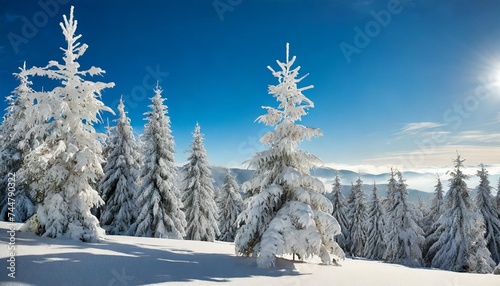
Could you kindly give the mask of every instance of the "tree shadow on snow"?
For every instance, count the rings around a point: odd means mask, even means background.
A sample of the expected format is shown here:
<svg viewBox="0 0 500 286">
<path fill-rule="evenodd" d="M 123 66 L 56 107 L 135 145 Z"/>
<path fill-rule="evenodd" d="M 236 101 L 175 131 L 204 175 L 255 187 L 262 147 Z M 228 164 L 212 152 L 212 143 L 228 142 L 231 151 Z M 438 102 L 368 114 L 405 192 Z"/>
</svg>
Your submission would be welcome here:
<svg viewBox="0 0 500 286">
<path fill-rule="evenodd" d="M 258 269 L 255 263 L 255 259 L 222 254 L 195 253 L 188 250 L 152 245 L 153 249 L 136 245 L 122 244 L 106 240 L 101 243 L 82 243 L 78 241 L 62 239 L 40 238 L 31 233 L 21 233 L 17 232 L 16 243 L 18 248 L 25 246 L 36 246 L 40 247 L 52 245 L 58 249 L 65 248 L 75 248 L 64 253 L 48 253 L 16 256 L 16 277 L 15 282 L 37 285 L 137 285 L 167 282 L 187 282 L 197 280 L 215 282 L 228 282 L 232 279 L 259 276 L 275 277 L 300 275 L 295 269 L 293 261 L 277 259 L 275 267 L 270 269 Z M 6 259 L 2 259 L 1 267 L 6 270 L 7 264 Z M 8 237 L 2 232 L 0 239 L 5 242 Z"/>
</svg>

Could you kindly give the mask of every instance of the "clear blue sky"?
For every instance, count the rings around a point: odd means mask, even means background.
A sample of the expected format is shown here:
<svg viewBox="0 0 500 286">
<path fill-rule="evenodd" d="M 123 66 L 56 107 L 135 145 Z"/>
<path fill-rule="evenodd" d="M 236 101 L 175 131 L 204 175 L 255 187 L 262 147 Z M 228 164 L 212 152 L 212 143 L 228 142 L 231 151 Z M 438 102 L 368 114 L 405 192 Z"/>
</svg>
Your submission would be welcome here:
<svg viewBox="0 0 500 286">
<path fill-rule="evenodd" d="M 463 1 L 394 0 L 386 1 L 354 0 L 320 1 L 277 0 L 273 1 L 227 0 L 214 1 L 221 10 L 217 11 L 212 0 L 202 1 L 91 1 L 70 1 L 75 7 L 75 17 L 79 22 L 78 31 L 89 48 L 79 62 L 84 69 L 93 65 L 103 68 L 107 73 L 98 80 L 115 82 L 116 87 L 105 91 L 102 99 L 115 110 L 119 96 L 124 96 L 126 108 L 136 132 L 142 132 L 144 114 L 153 95 L 151 69 L 160 78 L 169 109 L 176 146 L 178 164 L 186 159 L 194 125 L 198 121 L 206 138 L 205 143 L 211 163 L 222 165 L 237 165 L 250 158 L 255 151 L 262 148 L 257 140 L 268 128 L 253 121 L 263 113 L 261 105 L 275 105 L 275 101 L 267 92 L 267 85 L 277 83 L 266 66 L 277 67 L 275 60 L 285 60 L 285 43 L 290 42 L 291 55 L 296 55 L 302 74 L 311 73 L 302 83 L 315 85 L 305 94 L 317 105 L 303 119 L 302 124 L 322 128 L 324 135 L 300 146 L 317 155 L 327 164 L 358 166 L 401 166 L 407 169 L 450 165 L 456 149 L 472 164 L 480 163 L 495 164 L 500 161 L 500 96 L 497 83 L 500 79 L 500 0 Z M 58 47 L 66 46 L 59 25 L 63 14 L 69 14 L 70 4 L 58 4 L 56 14 L 44 9 L 35 1 L 1 0 L 0 5 L 0 94 L 8 95 L 18 84 L 12 75 L 25 60 L 28 66 L 43 66 L 50 60 L 61 60 L 62 54 Z M 483 77 L 492 91 L 488 96 L 482 96 L 479 77 Z M 12 44 L 12 34 L 23 37 L 23 41 Z M 34 25 L 35 32 L 26 28 L 26 20 Z M 350 54 L 341 48 L 350 47 L 356 51 Z M 359 30 L 370 35 L 362 39 Z"/>
</svg>

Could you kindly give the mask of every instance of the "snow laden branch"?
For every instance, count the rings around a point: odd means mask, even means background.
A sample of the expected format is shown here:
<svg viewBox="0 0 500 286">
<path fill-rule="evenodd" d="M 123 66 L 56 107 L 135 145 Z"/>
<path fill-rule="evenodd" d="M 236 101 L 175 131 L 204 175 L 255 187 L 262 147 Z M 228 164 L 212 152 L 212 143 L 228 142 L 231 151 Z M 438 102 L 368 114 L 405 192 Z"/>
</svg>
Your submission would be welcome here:
<svg viewBox="0 0 500 286">
<path fill-rule="evenodd" d="M 268 112 L 255 120 L 270 126 L 275 126 L 274 130 L 264 135 L 259 141 L 268 146 L 268 150 L 256 153 L 250 161 L 250 166 L 256 168 L 253 177 L 241 186 L 247 195 L 242 212 L 235 223 L 239 226 L 235 239 L 236 253 L 247 256 L 257 256 L 257 266 L 266 268 L 274 265 L 276 256 L 288 254 L 297 254 L 301 259 L 318 254 L 326 265 L 344 257 L 344 253 L 334 239 L 342 232 L 337 221 L 331 214 L 333 210 L 331 202 L 324 196 L 325 188 L 322 182 L 310 175 L 310 169 L 321 162 L 317 157 L 305 151 L 296 149 L 301 142 L 322 135 L 321 130 L 296 124 L 302 116 L 307 114 L 306 110 L 315 106 L 302 92 L 314 86 L 300 88 L 296 85 L 305 77 L 298 78 L 300 67 L 292 68 L 296 58 L 289 59 L 289 47 L 287 43 L 286 54 L 286 62 L 277 61 L 280 71 L 276 71 L 269 67 L 274 76 L 278 78 L 278 85 L 269 85 L 269 92 L 279 103 L 277 107 L 264 107 Z"/>
</svg>

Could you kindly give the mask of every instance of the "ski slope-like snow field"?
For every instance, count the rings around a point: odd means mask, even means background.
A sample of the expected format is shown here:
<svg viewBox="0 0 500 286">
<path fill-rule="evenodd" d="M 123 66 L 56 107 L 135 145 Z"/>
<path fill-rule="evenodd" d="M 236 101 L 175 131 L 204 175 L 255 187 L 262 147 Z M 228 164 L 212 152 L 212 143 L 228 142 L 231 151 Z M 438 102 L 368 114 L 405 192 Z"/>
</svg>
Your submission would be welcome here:
<svg viewBox="0 0 500 286">
<path fill-rule="evenodd" d="M 22 225 L 0 222 L 0 285 L 152 285 L 206 285 L 210 284 L 229 285 L 320 285 L 339 286 L 343 285 L 406 286 L 413 285 L 438 286 L 500 286 L 500 275 L 458 273 L 427 269 L 417 269 L 374 261 L 347 259 L 341 262 L 342 267 L 319 265 L 319 259 L 311 259 L 306 262 L 295 262 L 283 258 L 277 259 L 276 266 L 270 269 L 260 269 L 256 267 L 255 259 L 236 256 L 234 252 L 234 244 L 223 242 L 208 242 L 132 237 L 128 236 L 105 236 L 100 243 L 85 243 L 68 239 L 54 239 L 37 236 L 33 233 L 17 232 L 15 236 L 15 278 L 9 277 L 8 261 L 9 257 L 9 231 L 11 227 L 18 228 Z"/>
</svg>

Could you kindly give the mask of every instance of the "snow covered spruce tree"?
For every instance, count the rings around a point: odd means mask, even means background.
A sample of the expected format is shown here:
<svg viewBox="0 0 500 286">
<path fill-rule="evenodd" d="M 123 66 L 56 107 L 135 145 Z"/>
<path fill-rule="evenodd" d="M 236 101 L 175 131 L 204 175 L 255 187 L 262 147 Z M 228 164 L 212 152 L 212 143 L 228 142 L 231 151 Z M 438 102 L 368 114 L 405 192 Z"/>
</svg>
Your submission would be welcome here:
<svg viewBox="0 0 500 286">
<path fill-rule="evenodd" d="M 383 259 L 383 256 L 386 249 L 386 243 L 385 239 L 386 231 L 385 212 L 378 197 L 378 193 L 376 184 L 374 182 L 371 200 L 369 205 L 367 225 L 367 238 L 366 240 L 364 257 L 374 260 L 379 260 Z"/>
<path fill-rule="evenodd" d="M 174 158 L 174 140 L 170 128 L 170 120 L 167 108 L 163 103 L 165 99 L 161 96 L 162 90 L 158 85 L 154 91 L 156 95 L 151 98 L 152 104 L 149 105 L 150 111 L 145 113 L 147 122 L 144 129 L 143 138 L 144 142 L 143 151 L 143 163 L 141 171 L 141 185 L 135 199 L 137 205 L 139 209 L 137 220 L 131 226 L 129 233 L 138 236 L 149 237 L 182 239 L 185 234 L 185 228 L 186 224 L 185 215 L 182 209 L 182 203 L 178 185 L 177 173 Z"/>
<path fill-rule="evenodd" d="M 310 168 L 321 162 L 317 157 L 304 151 L 296 149 L 300 142 L 322 134 L 319 129 L 304 126 L 294 123 L 306 114 L 306 109 L 314 107 L 314 103 L 304 96 L 302 92 L 314 86 L 298 88 L 297 84 L 305 77 L 297 78 L 300 67 L 292 68 L 296 58 L 289 59 L 289 45 L 286 44 L 286 62 L 277 61 L 281 71 L 276 71 L 268 67 L 274 76 L 278 78 L 279 85 L 269 85 L 269 93 L 275 97 L 279 103 L 278 108 L 266 107 L 267 113 L 256 120 L 270 126 L 275 126 L 274 130 L 269 132 L 262 137 L 260 142 L 268 146 L 268 150 L 256 153 L 249 163 L 255 170 L 252 178 L 243 184 L 243 188 L 250 196 L 245 202 L 245 208 L 238 218 L 239 227 L 235 240 L 237 254 L 257 256 L 257 266 L 265 268 L 273 266 L 277 255 L 296 254 L 302 258 L 319 254 L 324 264 L 332 263 L 330 252 L 334 254 L 333 261 L 344 256 L 343 252 L 335 241 L 335 236 L 340 234 L 340 227 L 335 218 L 330 215 L 333 211 L 331 202 L 324 196 L 325 190 L 323 183 L 310 175 Z"/>
<path fill-rule="evenodd" d="M 366 206 L 365 197 L 362 188 L 363 184 L 362 179 L 358 177 L 356 184 L 352 186 L 349 196 L 348 207 L 348 211 L 349 221 L 351 222 L 349 231 L 350 233 L 351 244 L 347 251 L 349 251 L 352 256 L 363 257 L 365 252 L 366 234 L 367 213 Z"/>
<path fill-rule="evenodd" d="M 401 172 L 396 170 L 397 182 L 395 188 L 391 193 L 391 197 L 388 202 L 387 219 L 387 234 L 386 239 L 387 247 L 384 256 L 384 260 L 391 263 L 396 263 L 413 267 L 422 265 L 422 247 L 425 240 L 423 231 L 418 224 L 418 220 L 419 212 L 416 207 L 408 202 L 408 197 L 407 186 Z"/>
<path fill-rule="evenodd" d="M 103 232 L 96 217 L 91 214 L 91 208 L 102 204 L 102 200 L 93 186 L 102 174 L 101 164 L 103 161 L 101 140 L 103 135 L 95 131 L 94 124 L 98 122 L 100 111 L 112 111 L 100 101 L 102 89 L 113 87 L 114 83 L 93 82 L 82 78 L 86 76 L 102 75 L 105 71 L 94 66 L 87 70 L 79 70 L 80 66 L 77 61 L 89 47 L 85 44 L 81 45 L 78 41 L 82 35 L 76 35 L 77 22 L 73 17 L 73 6 L 69 17 L 64 16 L 64 23 L 60 24 L 68 46 L 62 49 L 64 53 L 63 62 L 51 61 L 44 67 L 34 67 L 27 71 L 28 75 L 46 77 L 57 81 L 60 85 L 49 91 L 34 93 L 33 102 L 37 103 L 27 109 L 25 119 L 22 123 L 21 130 L 29 130 L 26 134 L 26 138 L 43 137 L 45 141 L 26 156 L 20 175 L 36 194 L 36 199 L 40 202 L 37 209 L 38 219 L 40 223 L 39 234 L 50 237 L 57 237 L 65 235 L 84 241 L 95 241 Z"/>
<path fill-rule="evenodd" d="M 137 195 L 138 189 L 137 185 L 139 176 L 141 157 L 130 123 L 130 119 L 126 115 L 123 101 L 121 98 L 118 106 L 119 118 L 117 121 L 117 125 L 112 133 L 112 137 L 108 139 L 111 143 L 112 148 L 109 153 L 106 164 L 104 168 L 104 175 L 99 186 L 100 192 L 105 203 L 102 209 L 102 213 L 100 217 L 101 226 L 105 229 L 107 233 L 115 235 L 124 234 L 128 231 L 137 218 L 137 207 L 134 198 Z"/>
<path fill-rule="evenodd" d="M 23 222 L 33 215 L 36 209 L 29 191 L 29 187 L 21 183 L 22 178 L 16 178 L 15 194 L 15 207 L 12 208 L 12 200 L 10 205 L 7 194 L 9 177 L 12 179 L 23 164 L 25 154 L 37 147 L 41 143 L 35 138 L 24 139 L 24 135 L 29 130 L 23 130 L 19 129 L 20 124 L 26 119 L 26 109 L 33 104 L 30 100 L 34 91 L 31 87 L 32 82 L 28 78 L 26 68 L 26 63 L 19 72 L 14 74 L 19 81 L 19 85 L 6 100 L 8 104 L 3 120 L 0 131 L 0 185 L 1 191 L 0 214 L 0 218 L 6 221 L 10 221 Z M 12 211 L 9 218 L 9 206 Z"/>
<path fill-rule="evenodd" d="M 225 241 L 233 241 L 236 234 L 237 227 L 236 222 L 237 216 L 241 213 L 242 205 L 242 199 L 239 193 L 239 186 L 235 178 L 231 173 L 229 168 L 226 175 L 224 179 L 224 183 L 219 192 L 217 203 L 219 210 L 219 216 L 218 223 L 220 234 L 218 240 Z"/>
<path fill-rule="evenodd" d="M 468 176 L 462 173 L 463 161 L 459 154 L 455 160 L 455 170 L 450 173 L 450 188 L 445 197 L 444 206 L 444 212 L 436 223 L 432 227 L 431 233 L 426 238 L 425 252 L 426 254 L 425 258 L 431 267 L 460 272 L 492 273 L 494 262 L 491 258 L 484 237 L 485 230 L 484 221 L 480 213 L 476 210 L 470 197 L 466 182 Z"/>
<path fill-rule="evenodd" d="M 433 198 L 430 202 L 429 209 L 423 219 L 423 229 L 426 236 L 428 235 L 430 230 L 432 226 L 440 217 L 444 211 L 443 206 L 444 196 L 443 192 L 442 183 L 438 175 Z"/>
<path fill-rule="evenodd" d="M 500 215 L 495 206 L 494 198 L 491 192 L 491 187 L 488 178 L 488 171 L 481 164 L 481 170 L 478 170 L 477 175 L 480 179 L 478 190 L 475 201 L 477 209 L 480 211 L 483 217 L 485 225 L 485 237 L 487 246 L 495 263 L 500 263 Z"/>
<path fill-rule="evenodd" d="M 193 133 L 193 141 L 191 145 L 191 154 L 188 159 L 189 162 L 183 167 L 183 181 L 182 185 L 184 209 L 186 214 L 187 223 L 186 234 L 186 239 L 192 240 L 213 241 L 220 235 L 217 221 L 218 215 L 218 209 L 215 200 L 215 193 L 212 176 L 209 166 L 207 155 L 203 143 L 203 137 L 198 122 Z"/>
<path fill-rule="evenodd" d="M 332 216 L 337 220 L 339 224 L 341 229 L 341 233 L 335 237 L 338 244 L 343 250 L 347 251 L 349 249 L 346 247 L 350 246 L 350 233 L 349 227 L 351 224 L 348 218 L 347 202 L 342 192 L 342 188 L 340 179 L 340 175 L 337 173 L 334 180 L 331 197 L 331 200 L 333 208 Z"/>
</svg>

